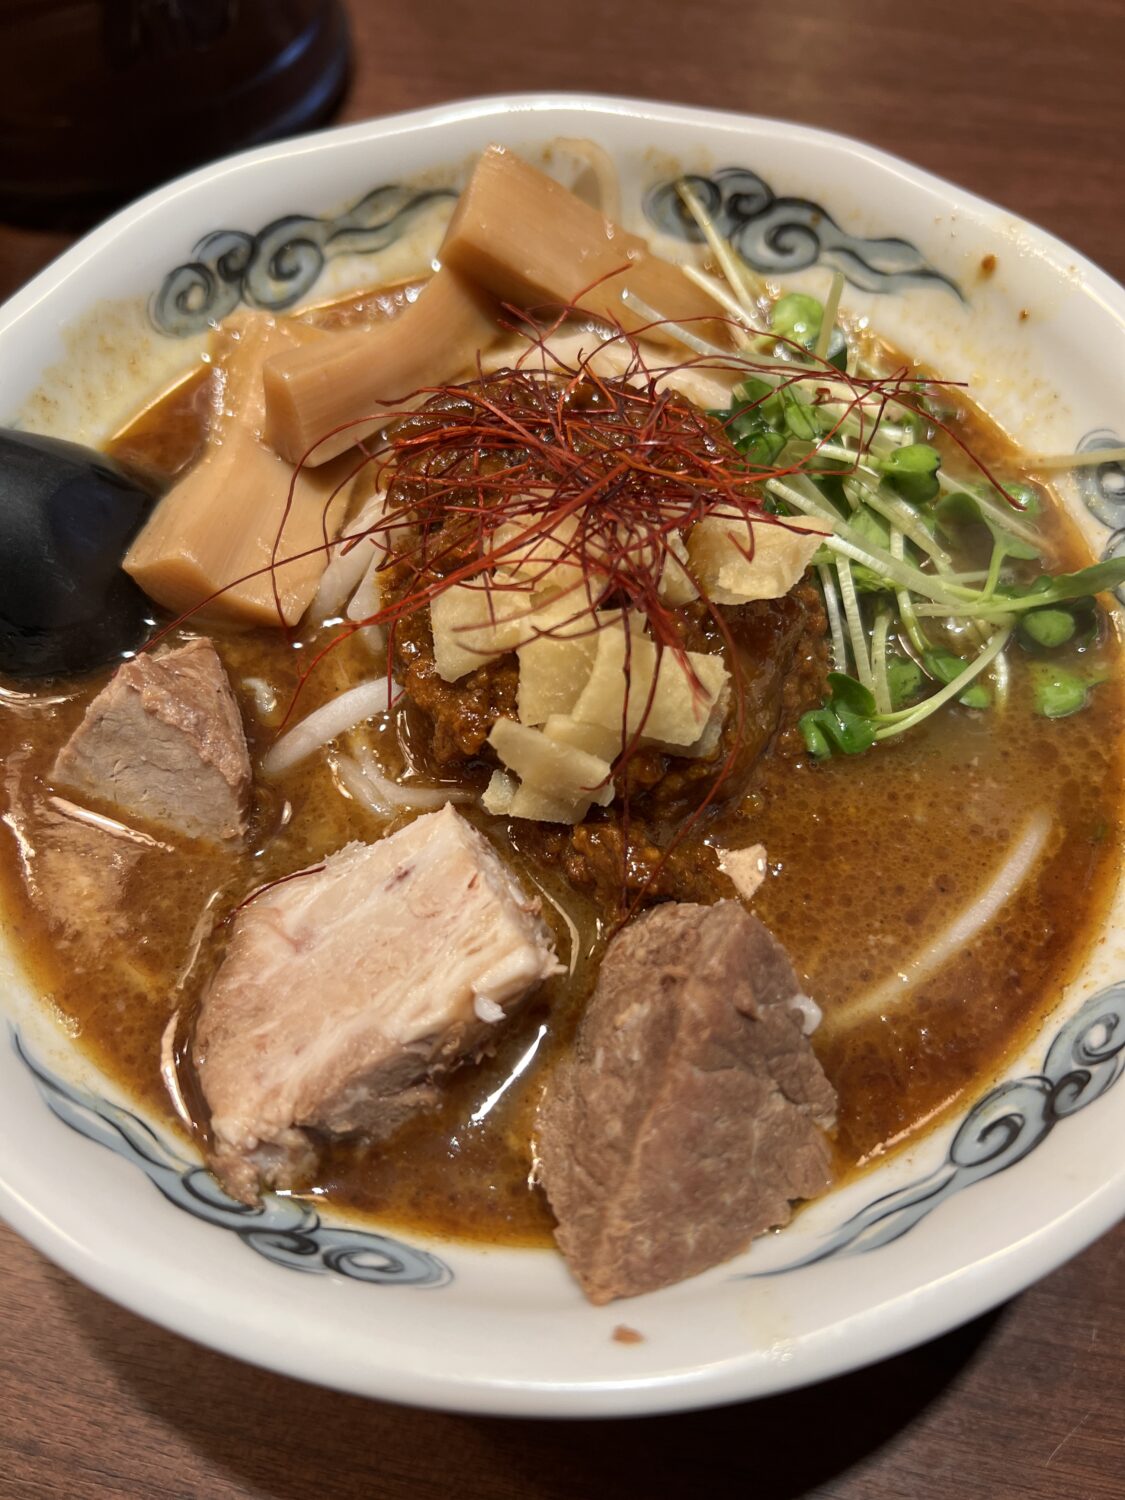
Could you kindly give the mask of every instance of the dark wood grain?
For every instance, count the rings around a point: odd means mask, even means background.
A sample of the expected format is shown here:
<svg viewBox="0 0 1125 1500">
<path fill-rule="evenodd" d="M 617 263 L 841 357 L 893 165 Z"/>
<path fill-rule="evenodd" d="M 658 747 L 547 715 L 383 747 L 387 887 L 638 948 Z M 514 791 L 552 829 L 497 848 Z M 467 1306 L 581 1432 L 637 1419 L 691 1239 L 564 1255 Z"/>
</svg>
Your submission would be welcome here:
<svg viewBox="0 0 1125 1500">
<path fill-rule="evenodd" d="M 912 1353 L 808 1391 L 723 1411 L 632 1422 L 560 1424 L 473 1419 L 397 1409 L 316 1390 L 239 1364 L 168 1335 L 91 1294 L 0 1228 L 0 1496 L 27 1497 L 376 1497 L 380 1500 L 607 1500 L 619 1497 L 830 1497 L 834 1500 L 1119 1500 L 1125 1493 L 1121 1416 L 1125 1401 L 1125 1226 L 998 1312 Z M 550 6 L 529 0 L 354 0 L 356 68 L 342 115 L 349 120 L 477 93 L 584 88 L 751 111 L 832 127 L 896 152 L 1040 223 L 1125 280 L 1125 92 L 1121 87 L 1125 16 L 1123 0 L 962 0 L 709 4 L 679 0 L 577 0 Z M 0 228 L 0 295 L 7 295 L 69 242 L 64 235 Z"/>
</svg>

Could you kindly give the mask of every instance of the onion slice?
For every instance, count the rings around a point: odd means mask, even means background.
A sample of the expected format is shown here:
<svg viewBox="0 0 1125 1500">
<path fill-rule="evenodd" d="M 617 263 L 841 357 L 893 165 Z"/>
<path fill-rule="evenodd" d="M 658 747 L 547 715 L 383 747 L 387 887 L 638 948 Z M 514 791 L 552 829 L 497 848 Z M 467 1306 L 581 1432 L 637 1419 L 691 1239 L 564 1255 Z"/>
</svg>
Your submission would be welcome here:
<svg viewBox="0 0 1125 1500">
<path fill-rule="evenodd" d="M 355 757 L 343 754 L 335 755 L 335 767 L 340 779 L 353 799 L 380 818 L 390 820 L 403 810 L 427 811 L 439 808 L 450 802 L 473 801 L 472 794 L 463 789 L 450 787 L 428 787 L 399 783 L 385 776 L 368 751 L 360 751 Z"/>
<path fill-rule="evenodd" d="M 342 734 L 389 710 L 392 694 L 398 694 L 398 685 L 383 676 L 363 681 L 337 696 L 312 713 L 277 740 L 262 760 L 262 769 L 266 775 L 277 775 L 289 769 Z"/>
<path fill-rule="evenodd" d="M 330 545 L 331 556 L 323 574 L 315 596 L 306 613 L 310 620 L 321 620 L 338 612 L 352 595 L 366 572 L 372 555 L 381 561 L 387 554 L 387 537 L 371 531 L 386 515 L 387 504 L 385 491 L 379 489 L 367 502 L 347 528 L 345 534 Z"/>
<path fill-rule="evenodd" d="M 825 1018 L 825 1033 L 834 1037 L 869 1019 L 892 1016 L 903 1007 L 916 987 L 959 952 L 968 946 L 1022 886 L 1046 846 L 1051 824 L 1046 813 L 1036 813 L 1026 821 L 1016 842 L 989 878 L 942 931 L 893 974 L 863 994 L 839 1006 Z"/>
<path fill-rule="evenodd" d="M 376 614 L 382 606 L 380 569 L 384 560 L 384 554 L 376 552 L 371 559 L 347 606 L 346 617 L 351 623 L 359 622 Z M 358 633 L 374 656 L 380 654 L 385 646 L 385 630 L 379 625 L 360 626 Z"/>
</svg>

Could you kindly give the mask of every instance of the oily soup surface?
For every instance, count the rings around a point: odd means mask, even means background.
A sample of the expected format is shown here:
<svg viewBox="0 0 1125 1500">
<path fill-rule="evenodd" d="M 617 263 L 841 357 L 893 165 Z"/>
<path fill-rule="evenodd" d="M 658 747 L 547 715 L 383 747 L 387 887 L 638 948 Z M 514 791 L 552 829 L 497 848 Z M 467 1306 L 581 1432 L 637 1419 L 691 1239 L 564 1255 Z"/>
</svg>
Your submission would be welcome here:
<svg viewBox="0 0 1125 1500">
<path fill-rule="evenodd" d="M 1105 631 L 1094 651 L 1107 675 L 1083 712 L 1059 721 L 1035 716 L 1023 652 L 1011 650 L 1011 705 L 1002 718 L 956 707 L 862 756 L 827 761 L 766 757 L 746 787 L 690 836 L 733 848 L 764 843 L 771 872 L 752 906 L 785 946 L 826 1017 L 813 1042 L 841 1100 L 837 1155 L 844 1172 L 901 1141 L 946 1109 L 967 1104 L 1059 997 L 1104 919 L 1120 844 L 1121 689 L 1117 645 Z M 186 1109 L 199 1125 L 203 1115 L 184 1059 L 193 1010 L 224 946 L 224 919 L 252 890 L 387 826 L 345 796 L 323 754 L 271 784 L 258 782 L 248 848 L 232 856 L 155 831 L 138 841 L 96 838 L 62 815 L 48 777 L 53 758 L 110 672 L 73 683 L 4 690 L 0 745 L 5 767 L 0 888 L 14 942 L 67 1030 L 148 1109 L 182 1132 L 161 1071 L 161 1043 L 171 1020 Z M 528 1185 L 531 1121 L 550 1057 L 567 1044 L 595 977 L 604 924 L 591 898 L 568 887 L 556 863 L 538 857 L 536 840 L 517 840 L 519 873 L 541 893 L 569 974 L 548 982 L 504 1033 L 494 1057 L 452 1075 L 439 1108 L 376 1148 L 337 1144 L 323 1157 L 318 1182 L 301 1185 L 401 1226 L 516 1243 L 548 1243 L 551 1219 L 539 1193 Z M 291 701 L 300 668 L 327 636 L 253 632 L 212 635 L 232 679 L 255 762 L 272 741 Z M 921 981 L 865 1012 L 863 998 L 924 955 L 1032 828 L 1048 830 L 1036 868 L 991 922 Z M 201 441 L 208 400 L 198 379 L 140 418 L 116 445 L 120 455 L 170 476 L 190 464 Z M 300 696 L 301 715 L 372 670 L 372 659 L 355 639 L 332 650 Z M 1084 562 L 1069 525 L 1057 513 L 1046 523 L 1056 565 Z M 1003 454 L 1001 439 L 978 418 L 965 416 L 961 431 L 984 457 Z M 374 746 L 390 767 L 402 764 L 399 724 L 385 723 Z M 508 858 L 507 823 L 468 811 Z"/>
</svg>

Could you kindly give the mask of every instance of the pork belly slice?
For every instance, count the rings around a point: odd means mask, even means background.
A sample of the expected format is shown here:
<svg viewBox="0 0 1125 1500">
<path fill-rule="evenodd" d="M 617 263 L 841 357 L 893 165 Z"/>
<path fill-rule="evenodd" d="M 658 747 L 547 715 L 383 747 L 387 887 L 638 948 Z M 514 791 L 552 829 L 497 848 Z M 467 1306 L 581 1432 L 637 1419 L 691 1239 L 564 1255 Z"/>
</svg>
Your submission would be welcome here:
<svg viewBox="0 0 1125 1500">
<path fill-rule="evenodd" d="M 624 929 L 607 948 L 596 990 L 579 1027 L 575 1047 L 550 1078 L 537 1121 L 539 1176 L 557 1220 L 556 1239 L 582 1289 L 594 1304 L 658 1289 L 699 1272 L 740 1252 L 754 1235 L 790 1219 L 792 1201 L 816 1196 L 830 1183 L 830 1147 L 825 1133 L 835 1122 L 835 1094 L 802 1031 L 801 989 L 788 957 L 766 927 L 735 901 L 713 905 L 673 904 L 659 907 Z"/>
<path fill-rule="evenodd" d="M 84 718 L 56 758 L 52 780 L 75 795 L 111 805 L 122 815 L 198 838 L 221 842 L 237 839 L 245 833 L 252 773 L 241 718 L 225 670 L 211 641 L 201 638 L 163 654 L 143 654 L 123 663 L 88 708 Z"/>
<path fill-rule="evenodd" d="M 227 1190 L 245 1202 L 256 1202 L 261 1185 L 285 1185 L 307 1174 L 315 1164 L 315 1135 L 387 1137 L 417 1111 L 435 1102 L 437 1081 L 457 1064 L 490 1048 L 495 1028 L 543 979 L 558 969 L 550 934 L 532 901 L 481 834 L 448 805 L 375 844 L 350 844 L 310 871 L 264 892 L 238 913 L 226 957 L 201 1005 L 193 1056 L 211 1115 L 211 1166 Z"/>
</svg>

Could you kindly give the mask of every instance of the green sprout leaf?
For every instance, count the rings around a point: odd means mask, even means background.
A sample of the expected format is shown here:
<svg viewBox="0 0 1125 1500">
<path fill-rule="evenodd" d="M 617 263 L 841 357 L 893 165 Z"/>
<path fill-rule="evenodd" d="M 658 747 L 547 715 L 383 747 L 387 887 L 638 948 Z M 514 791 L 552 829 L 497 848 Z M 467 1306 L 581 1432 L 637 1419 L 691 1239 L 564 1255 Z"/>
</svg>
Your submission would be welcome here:
<svg viewBox="0 0 1125 1500">
<path fill-rule="evenodd" d="M 756 426 L 746 423 L 735 439 L 735 446 L 746 459 L 748 470 L 768 470 L 773 468 L 788 440 L 786 433 L 778 433 L 763 423 Z"/>
<path fill-rule="evenodd" d="M 910 434 L 912 443 L 920 445 L 926 444 L 933 431 L 931 423 L 923 413 L 906 407 L 895 415 L 894 422 Z"/>
<path fill-rule="evenodd" d="M 790 293 L 780 298 L 774 305 L 771 315 L 771 329 L 781 337 L 809 346 L 813 344 L 819 334 L 823 317 L 823 304 L 812 296 L 801 293 Z"/>
<path fill-rule="evenodd" d="M 838 326 L 834 326 L 831 333 L 825 357 L 830 364 L 840 371 L 847 371 L 848 349 L 847 342 L 842 330 Z"/>
<path fill-rule="evenodd" d="M 933 499 L 939 489 L 937 474 L 941 461 L 938 451 L 926 443 L 912 443 L 896 449 L 877 461 L 877 466 L 893 489 L 911 503 L 921 504 Z"/>
<path fill-rule="evenodd" d="M 735 447 L 745 457 L 749 469 L 769 469 L 773 467 L 790 437 L 784 423 L 784 407 L 777 391 L 763 380 L 752 378 L 735 389 L 733 405 L 727 410 L 712 410 L 709 414 L 722 424 Z"/>
<path fill-rule="evenodd" d="M 865 507 L 852 514 L 849 521 L 851 531 L 864 542 L 886 551 L 890 546 L 890 524 L 879 514 Z M 864 594 L 894 593 L 894 583 L 860 563 L 855 563 L 852 570 L 856 590 Z"/>
<path fill-rule="evenodd" d="M 779 392 L 772 384 L 758 377 L 752 376 L 734 388 L 732 411 L 739 411 L 745 408 L 752 408 L 753 412 L 768 424 L 778 429 L 782 426 L 783 411 Z"/>
<path fill-rule="evenodd" d="M 942 648 L 931 648 L 923 652 L 923 662 L 927 672 L 936 680 L 944 685 L 954 682 L 965 670 L 968 663 L 958 655 Z M 973 681 L 957 699 L 964 706 L 977 709 L 987 708 L 991 701 L 991 696 L 986 686 L 979 681 Z"/>
<path fill-rule="evenodd" d="M 823 324 L 824 307 L 818 299 L 804 293 L 790 293 L 780 298 L 771 311 L 771 328 L 779 337 L 800 345 L 810 351 L 814 349 Z M 833 325 L 825 358 L 838 369 L 845 370 L 847 363 L 847 344 L 842 329 Z M 780 357 L 786 357 L 786 351 L 779 350 Z"/>
<path fill-rule="evenodd" d="M 1086 596 L 1119 588 L 1125 581 L 1125 556 L 1106 559 L 1074 573 L 1052 576 L 1045 573 L 1027 585 L 1009 585 L 996 591 L 995 600 L 1036 609 L 1041 605 L 1080 600 Z"/>
<path fill-rule="evenodd" d="M 934 508 L 934 515 L 942 531 L 948 539 L 955 540 L 959 530 L 975 525 L 983 525 L 988 529 L 996 546 L 1000 548 L 1003 556 L 1030 560 L 1040 557 L 1039 549 L 1013 535 L 982 509 L 976 497 L 968 491 L 961 490 L 942 497 Z"/>
<path fill-rule="evenodd" d="M 805 713 L 798 723 L 809 752 L 817 759 L 825 759 L 835 750 L 845 754 L 861 754 L 874 744 L 877 725 L 875 700 L 871 692 L 856 680 L 842 673 L 834 672 L 828 674 L 830 697 L 823 707 Z"/>
<path fill-rule="evenodd" d="M 1070 611 L 1050 607 L 1029 612 L 1023 619 L 1020 626 L 1020 634 L 1034 645 L 1048 649 L 1055 649 L 1067 643 L 1074 637 L 1077 627 L 1075 617 Z"/>
<path fill-rule="evenodd" d="M 1090 685 L 1084 678 L 1074 672 L 1047 662 L 1035 662 L 1030 665 L 1034 705 L 1037 713 L 1049 718 L 1066 717 L 1083 709 L 1088 701 Z"/>
<path fill-rule="evenodd" d="M 829 672 L 826 678 L 834 701 L 845 706 L 855 714 L 867 716 L 873 716 L 876 712 L 875 700 L 871 691 L 857 680 L 846 674 L 838 672 Z"/>
<path fill-rule="evenodd" d="M 923 680 L 922 670 L 912 658 L 894 652 L 887 659 L 887 679 L 893 709 L 897 710 L 914 701 L 921 689 Z"/>
<path fill-rule="evenodd" d="M 802 401 L 792 388 L 782 388 L 781 393 L 783 404 L 785 425 L 792 436 L 803 441 L 816 442 L 820 435 L 823 413 Z"/>
<path fill-rule="evenodd" d="M 1041 512 L 1043 504 L 1042 496 L 1034 487 L 1022 482 L 1013 482 L 1005 485 L 1000 493 L 1002 500 L 1005 496 L 1015 500 L 1025 516 L 1035 517 Z"/>
</svg>

